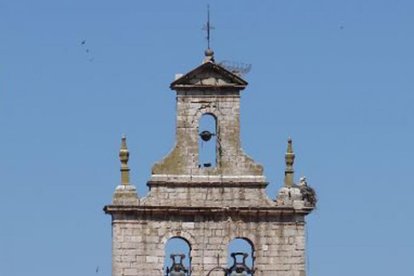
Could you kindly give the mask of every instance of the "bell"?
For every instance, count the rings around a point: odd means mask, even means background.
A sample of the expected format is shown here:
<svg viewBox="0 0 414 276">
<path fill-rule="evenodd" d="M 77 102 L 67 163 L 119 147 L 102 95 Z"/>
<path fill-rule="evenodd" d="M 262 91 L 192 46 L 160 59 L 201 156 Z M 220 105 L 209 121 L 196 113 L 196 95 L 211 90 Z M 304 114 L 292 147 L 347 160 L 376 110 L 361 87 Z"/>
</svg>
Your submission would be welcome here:
<svg viewBox="0 0 414 276">
<path fill-rule="evenodd" d="M 184 267 L 183 262 L 184 257 L 185 259 L 185 255 L 183 254 L 171 254 L 170 256 L 173 262 L 171 268 L 167 269 L 167 275 L 170 276 L 186 276 L 186 273 L 189 271 Z M 180 258 L 179 262 L 176 261 L 176 257 L 178 257 Z"/>
<path fill-rule="evenodd" d="M 238 272 L 236 271 L 238 270 L 234 271 L 229 275 L 232 276 L 246 276 L 248 275 L 244 270 L 240 272 Z"/>
<path fill-rule="evenodd" d="M 185 276 L 185 272 L 181 270 L 179 271 L 172 271 L 170 272 L 170 276 Z"/>
<path fill-rule="evenodd" d="M 243 252 L 238 252 L 234 253 L 231 253 L 231 257 L 232 257 L 234 262 L 232 266 L 228 269 L 230 273 L 229 275 L 232 276 L 244 276 L 253 275 L 253 271 L 246 265 L 246 259 L 248 256 L 248 254 Z M 242 256 L 242 258 L 243 258 L 241 262 L 237 260 L 237 256 Z"/>
<path fill-rule="evenodd" d="M 199 134 L 199 135 L 203 141 L 207 141 L 206 142 L 210 140 L 214 134 L 210 132 L 207 130 L 203 131 Z"/>
</svg>

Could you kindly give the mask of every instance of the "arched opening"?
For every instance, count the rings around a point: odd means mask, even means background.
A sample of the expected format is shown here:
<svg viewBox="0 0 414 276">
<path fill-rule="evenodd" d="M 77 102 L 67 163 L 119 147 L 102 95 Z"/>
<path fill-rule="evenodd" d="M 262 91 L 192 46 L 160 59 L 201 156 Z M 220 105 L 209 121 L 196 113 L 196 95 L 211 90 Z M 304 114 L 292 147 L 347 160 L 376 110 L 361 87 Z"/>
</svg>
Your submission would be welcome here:
<svg viewBox="0 0 414 276">
<path fill-rule="evenodd" d="M 173 237 L 166 242 L 165 249 L 164 271 L 166 276 L 191 276 L 191 246 L 188 241 L 181 237 Z"/>
<path fill-rule="evenodd" d="M 214 115 L 207 113 L 202 115 L 199 121 L 198 131 L 199 133 L 199 168 L 205 168 L 216 167 L 217 163 L 217 121 Z"/>
<path fill-rule="evenodd" d="M 229 274 L 230 276 L 235 275 L 254 275 L 254 247 L 251 241 L 247 239 L 243 238 L 235 238 L 229 243 L 228 250 L 228 262 Z"/>
</svg>

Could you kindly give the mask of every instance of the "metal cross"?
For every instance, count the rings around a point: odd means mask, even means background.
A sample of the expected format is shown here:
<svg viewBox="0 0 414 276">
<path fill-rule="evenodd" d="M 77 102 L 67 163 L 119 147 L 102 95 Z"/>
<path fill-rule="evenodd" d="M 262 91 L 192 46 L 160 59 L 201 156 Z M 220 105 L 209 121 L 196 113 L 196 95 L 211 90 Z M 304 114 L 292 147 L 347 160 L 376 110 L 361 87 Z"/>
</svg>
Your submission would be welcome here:
<svg viewBox="0 0 414 276">
<path fill-rule="evenodd" d="M 207 33 L 207 38 L 206 36 L 208 49 L 210 49 L 210 31 L 214 29 L 215 29 L 212 25 L 211 27 L 210 20 L 210 9 L 208 4 L 207 7 L 207 23 L 204 25 L 203 30 L 205 30 Z"/>
</svg>

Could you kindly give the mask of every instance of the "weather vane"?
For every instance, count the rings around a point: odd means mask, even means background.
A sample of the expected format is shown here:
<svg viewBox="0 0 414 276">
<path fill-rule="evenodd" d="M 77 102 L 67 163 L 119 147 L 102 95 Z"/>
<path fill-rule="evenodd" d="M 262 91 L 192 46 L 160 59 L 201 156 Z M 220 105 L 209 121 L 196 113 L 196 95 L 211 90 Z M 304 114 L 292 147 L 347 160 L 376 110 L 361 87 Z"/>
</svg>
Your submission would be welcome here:
<svg viewBox="0 0 414 276">
<path fill-rule="evenodd" d="M 207 23 L 204 25 L 203 30 L 205 30 L 207 33 L 207 38 L 206 36 L 207 42 L 207 43 L 208 48 L 206 49 L 210 49 L 210 42 L 211 38 L 210 35 L 210 31 L 214 29 L 214 28 L 210 23 L 210 8 L 208 4 L 207 6 Z"/>
</svg>

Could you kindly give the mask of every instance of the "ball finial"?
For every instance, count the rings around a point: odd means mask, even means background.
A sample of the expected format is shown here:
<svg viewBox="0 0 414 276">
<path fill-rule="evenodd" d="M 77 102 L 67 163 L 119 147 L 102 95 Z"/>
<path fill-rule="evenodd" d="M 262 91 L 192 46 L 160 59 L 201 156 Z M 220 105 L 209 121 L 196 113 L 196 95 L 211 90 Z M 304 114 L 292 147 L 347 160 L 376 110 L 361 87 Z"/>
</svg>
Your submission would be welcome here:
<svg viewBox="0 0 414 276">
<path fill-rule="evenodd" d="M 207 48 L 204 53 L 205 54 L 204 63 L 207 62 L 213 62 L 214 64 L 214 51 L 209 48 Z"/>
<path fill-rule="evenodd" d="M 206 57 L 210 57 L 214 56 L 214 51 L 211 49 L 209 48 L 205 50 L 205 55 Z"/>
</svg>

